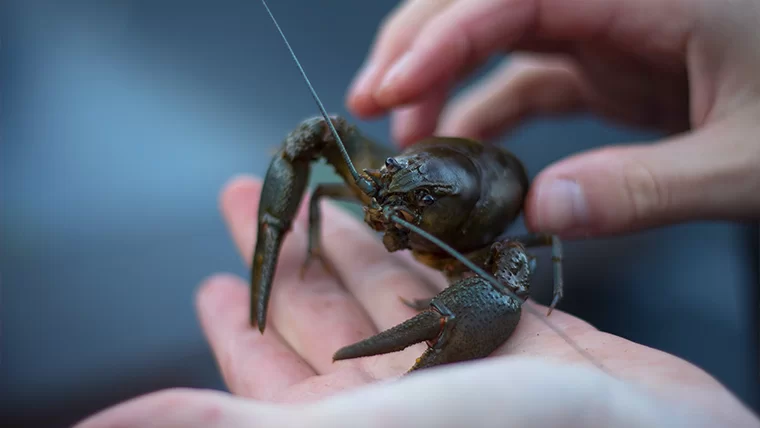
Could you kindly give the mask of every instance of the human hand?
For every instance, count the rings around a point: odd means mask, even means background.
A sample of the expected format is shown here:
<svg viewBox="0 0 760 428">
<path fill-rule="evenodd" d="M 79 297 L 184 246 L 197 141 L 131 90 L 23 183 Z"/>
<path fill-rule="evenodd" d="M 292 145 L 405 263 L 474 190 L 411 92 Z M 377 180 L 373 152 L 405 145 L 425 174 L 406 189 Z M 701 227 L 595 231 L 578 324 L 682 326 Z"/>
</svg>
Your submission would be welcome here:
<svg viewBox="0 0 760 428">
<path fill-rule="evenodd" d="M 366 226 L 327 202 L 323 206 L 323 246 L 341 281 L 314 267 L 308 270 L 306 281 L 299 280 L 299 270 L 306 254 L 308 204 L 304 204 L 282 249 L 271 300 L 270 323 L 264 335 L 249 325 L 247 283 L 230 275 L 215 276 L 203 283 L 197 301 L 201 323 L 231 394 L 196 390 L 167 390 L 135 399 L 83 421 L 78 428 L 123 427 L 297 427 L 390 426 L 441 427 L 473 424 L 489 428 L 510 423 L 519 426 L 602 427 L 611 426 L 702 426 L 712 419 L 723 423 L 711 426 L 750 426 L 758 421 L 724 387 L 700 369 L 673 356 L 597 330 L 581 320 L 556 309 L 548 319 L 601 362 L 616 379 L 595 368 L 540 320 L 526 311 L 513 336 L 488 360 L 424 370 L 401 380 L 394 379 L 407 370 L 426 345 L 421 344 L 397 353 L 332 363 L 335 350 L 376 333 L 415 315 L 399 298 L 428 298 L 445 287 L 443 276 L 411 260 L 406 253 L 388 253 Z M 256 237 L 256 221 L 261 181 L 241 177 L 227 186 L 221 198 L 221 210 L 244 261 L 249 262 Z M 547 309 L 528 301 L 543 314 Z"/>
<path fill-rule="evenodd" d="M 365 68 L 355 82 L 347 100 L 351 112 L 366 119 L 394 109 L 393 136 L 404 146 L 433 133 L 487 139 L 506 132 L 531 116 L 563 114 L 585 110 L 628 124 L 647 126 L 678 133 L 655 144 L 634 144 L 600 149 L 567 158 L 548 167 L 537 176 L 526 203 L 526 222 L 530 229 L 571 237 L 617 233 L 670 223 L 701 219 L 743 219 L 760 217 L 760 147 L 756 135 L 760 128 L 760 34 L 756 31 L 760 15 L 760 3 L 752 0 L 639 0 L 455 0 L 439 1 L 407 0 L 384 22 Z M 446 98 L 453 85 L 492 55 L 501 52 L 521 52 L 479 86 L 446 107 Z"/>
</svg>

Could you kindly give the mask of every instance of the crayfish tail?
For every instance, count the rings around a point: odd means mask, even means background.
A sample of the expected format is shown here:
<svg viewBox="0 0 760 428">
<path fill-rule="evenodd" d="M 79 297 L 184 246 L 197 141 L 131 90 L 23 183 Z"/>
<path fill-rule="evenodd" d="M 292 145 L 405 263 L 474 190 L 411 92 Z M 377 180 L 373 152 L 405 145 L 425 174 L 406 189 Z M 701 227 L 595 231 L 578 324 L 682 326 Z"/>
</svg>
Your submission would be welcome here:
<svg viewBox="0 0 760 428">
<path fill-rule="evenodd" d="M 434 340 L 440 335 L 443 324 L 441 315 L 434 310 L 425 310 L 414 317 L 398 325 L 369 338 L 351 345 L 342 348 L 334 354 L 333 361 L 343 360 L 377 355 L 400 351 L 408 347 L 421 342 Z"/>
</svg>

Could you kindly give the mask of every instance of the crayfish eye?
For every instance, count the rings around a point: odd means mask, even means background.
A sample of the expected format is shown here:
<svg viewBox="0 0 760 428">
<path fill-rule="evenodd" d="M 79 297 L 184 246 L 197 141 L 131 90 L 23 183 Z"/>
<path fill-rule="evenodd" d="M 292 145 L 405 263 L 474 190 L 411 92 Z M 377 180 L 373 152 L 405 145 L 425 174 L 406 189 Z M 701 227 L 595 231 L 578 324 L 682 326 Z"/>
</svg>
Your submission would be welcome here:
<svg viewBox="0 0 760 428">
<path fill-rule="evenodd" d="M 386 167 L 390 172 L 394 172 L 402 168 L 401 167 L 401 166 L 396 159 L 392 157 L 388 157 L 385 162 Z"/>
<path fill-rule="evenodd" d="M 429 193 L 426 189 L 420 189 L 416 191 L 416 198 L 420 205 L 429 206 L 433 204 L 436 200 L 434 196 Z"/>
</svg>

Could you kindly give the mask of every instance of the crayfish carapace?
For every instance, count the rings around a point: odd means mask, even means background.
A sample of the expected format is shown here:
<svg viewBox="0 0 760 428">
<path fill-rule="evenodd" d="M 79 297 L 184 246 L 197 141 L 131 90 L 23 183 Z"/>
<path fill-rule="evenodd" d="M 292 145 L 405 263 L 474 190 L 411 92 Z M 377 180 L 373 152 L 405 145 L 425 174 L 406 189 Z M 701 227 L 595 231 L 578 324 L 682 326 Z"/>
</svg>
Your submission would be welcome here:
<svg viewBox="0 0 760 428">
<path fill-rule="evenodd" d="M 333 166 L 344 184 L 318 184 L 310 200 L 308 260 L 321 257 L 319 200 L 324 197 L 363 204 L 366 224 L 383 235 L 382 242 L 389 252 L 409 249 L 417 260 L 444 273 L 451 285 L 432 299 L 410 304 L 421 310 L 419 314 L 403 323 L 336 352 L 335 361 L 398 351 L 425 340 L 430 346 L 409 371 L 432 366 L 486 357 L 507 340 L 519 322 L 523 300 L 528 296 L 535 259 L 526 252 L 526 248 L 551 245 L 554 267 L 554 291 L 549 314 L 562 297 L 562 250 L 558 237 L 540 233 L 504 238 L 499 237 L 521 212 L 530 185 L 526 170 L 515 155 L 498 146 L 461 138 L 433 137 L 425 139 L 398 153 L 372 141 L 342 118 L 327 114 L 267 5 L 263 2 L 321 110 L 322 116 L 306 120 L 287 136 L 266 172 L 258 213 L 258 236 L 251 269 L 251 322 L 263 333 L 266 325 L 267 307 L 278 257 L 284 237 L 289 231 L 307 187 L 312 163 L 322 159 Z"/>
</svg>

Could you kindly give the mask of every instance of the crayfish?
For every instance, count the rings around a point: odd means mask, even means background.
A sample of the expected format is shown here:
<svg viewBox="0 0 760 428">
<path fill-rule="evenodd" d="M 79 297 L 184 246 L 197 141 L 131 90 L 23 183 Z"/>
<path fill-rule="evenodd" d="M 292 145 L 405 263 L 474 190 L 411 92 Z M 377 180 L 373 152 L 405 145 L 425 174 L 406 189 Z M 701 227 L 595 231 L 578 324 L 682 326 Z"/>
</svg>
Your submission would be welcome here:
<svg viewBox="0 0 760 428">
<path fill-rule="evenodd" d="M 555 236 L 539 233 L 499 238 L 521 213 L 530 184 L 525 167 L 515 155 L 501 147 L 464 138 L 429 137 L 398 153 L 371 140 L 343 118 L 327 114 L 288 42 L 266 3 L 262 1 L 299 68 L 321 112 L 321 116 L 305 120 L 287 136 L 266 172 L 258 213 L 258 235 L 251 270 L 251 324 L 264 333 L 268 303 L 279 252 L 285 236 L 289 231 L 307 187 L 312 163 L 322 159 L 333 167 L 345 183 L 317 185 L 310 199 L 308 253 L 307 261 L 320 257 L 320 198 L 360 202 L 364 209 L 364 220 L 373 230 L 383 233 L 382 243 L 389 252 L 410 250 L 417 261 L 443 272 L 450 285 L 434 298 L 406 303 L 420 311 L 416 316 L 388 330 L 336 351 L 334 361 L 399 351 L 409 346 L 426 341 L 428 348 L 409 371 L 488 356 L 509 338 L 520 320 L 522 304 L 529 294 L 531 278 L 536 266 L 535 258 L 527 253 L 526 248 L 551 245 L 554 270 L 553 298 L 547 317 L 563 296 L 561 241 Z"/>
</svg>

